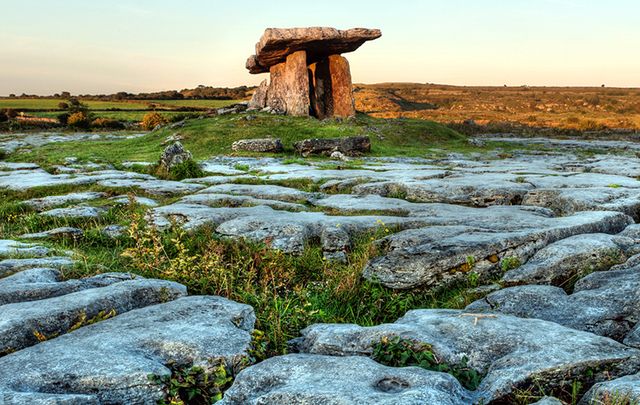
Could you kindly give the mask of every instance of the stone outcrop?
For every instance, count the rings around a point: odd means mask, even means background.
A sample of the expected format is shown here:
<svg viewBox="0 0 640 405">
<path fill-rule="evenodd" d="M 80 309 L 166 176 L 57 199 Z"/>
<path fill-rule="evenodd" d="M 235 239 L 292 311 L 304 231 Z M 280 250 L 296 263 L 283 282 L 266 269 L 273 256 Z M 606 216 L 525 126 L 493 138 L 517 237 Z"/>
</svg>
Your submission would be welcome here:
<svg viewBox="0 0 640 405">
<path fill-rule="evenodd" d="M 329 156 L 334 152 L 339 152 L 348 156 L 358 156 L 371 151 L 371 143 L 368 136 L 357 136 L 355 137 L 333 138 L 323 138 L 307 139 L 294 143 L 295 150 L 303 156 L 316 155 L 324 155 Z"/>
<path fill-rule="evenodd" d="M 270 83 L 268 87 L 265 81 L 258 87 L 248 107 L 252 109 L 262 109 L 266 107 L 274 111 L 295 116 L 303 116 L 312 115 L 321 119 L 329 117 L 350 117 L 355 115 L 355 110 L 349 61 L 339 54 L 354 51 L 367 41 L 379 38 L 382 33 L 377 29 L 352 29 L 343 31 L 326 27 L 310 27 L 312 28 L 267 29 L 256 46 L 256 53 L 247 60 L 246 68 L 253 74 L 270 72 Z"/>
<path fill-rule="evenodd" d="M 262 139 L 246 139 L 235 141 L 232 145 L 232 150 L 236 152 L 244 151 L 245 152 L 273 153 L 279 153 L 283 151 L 283 145 L 280 139 L 268 138 Z"/>
<path fill-rule="evenodd" d="M 192 154 L 184 148 L 182 144 L 178 141 L 173 144 L 167 147 L 163 152 L 160 158 L 159 162 L 159 166 L 168 172 L 172 167 L 176 165 L 184 162 L 192 158 Z"/>
</svg>

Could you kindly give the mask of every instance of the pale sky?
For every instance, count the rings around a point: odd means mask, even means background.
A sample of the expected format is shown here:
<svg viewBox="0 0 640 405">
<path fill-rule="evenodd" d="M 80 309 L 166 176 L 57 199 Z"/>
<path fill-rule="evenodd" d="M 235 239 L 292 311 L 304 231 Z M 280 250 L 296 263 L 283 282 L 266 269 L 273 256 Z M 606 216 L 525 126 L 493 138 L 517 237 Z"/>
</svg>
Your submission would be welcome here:
<svg viewBox="0 0 640 405">
<path fill-rule="evenodd" d="M 201 84 L 225 87 L 258 84 L 266 75 L 249 75 L 243 65 L 266 27 L 331 26 L 342 29 L 356 27 L 381 28 L 383 37 L 365 44 L 354 53 L 345 54 L 351 63 L 353 80 L 360 83 L 411 82 L 465 85 L 566 85 L 640 87 L 640 0 L 355 0 L 302 1 L 298 0 L 128 0 L 0 0 L 0 95 L 27 93 L 50 94 L 67 90 L 74 94 L 152 91 L 191 88 Z"/>
</svg>

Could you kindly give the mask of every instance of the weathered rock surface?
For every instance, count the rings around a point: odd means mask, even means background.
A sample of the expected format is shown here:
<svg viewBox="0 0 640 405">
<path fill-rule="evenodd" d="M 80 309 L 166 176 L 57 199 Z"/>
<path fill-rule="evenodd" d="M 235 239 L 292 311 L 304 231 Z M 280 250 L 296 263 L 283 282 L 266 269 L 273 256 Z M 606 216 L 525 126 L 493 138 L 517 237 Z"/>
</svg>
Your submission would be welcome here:
<svg viewBox="0 0 640 405">
<path fill-rule="evenodd" d="M 627 258 L 627 252 L 634 248 L 635 240 L 628 238 L 606 234 L 579 234 L 553 243 L 539 250 L 526 264 L 505 273 L 501 281 L 504 285 L 545 284 L 561 286 L 571 288 L 571 283 L 578 277 L 596 271 L 606 270 L 615 265 L 625 262 Z"/>
<path fill-rule="evenodd" d="M 119 282 L 141 277 L 126 273 L 106 273 L 83 279 L 74 279 L 62 281 L 63 277 L 60 271 L 54 269 L 40 268 L 25 270 L 8 277 L 0 279 L 0 306 L 6 304 L 33 301 L 69 294 L 74 292 L 92 288 L 104 287 Z"/>
<path fill-rule="evenodd" d="M 640 322 L 640 266 L 621 270 L 613 270 L 593 273 L 577 281 L 573 293 L 569 295 L 562 289 L 554 286 L 530 285 L 508 288 L 494 292 L 468 306 L 467 311 L 493 311 L 522 317 L 549 320 L 565 326 L 594 333 L 620 341 L 633 334 L 632 328 Z M 625 343 L 631 345 L 633 340 L 628 337 Z"/>
<path fill-rule="evenodd" d="M 84 233 L 81 229 L 73 227 L 61 227 L 41 232 L 24 234 L 19 237 L 26 239 L 37 239 L 60 238 L 67 238 L 76 239 L 82 237 Z"/>
<path fill-rule="evenodd" d="M 307 139 L 294 143 L 295 150 L 303 156 L 316 155 L 324 155 L 328 156 L 333 152 L 338 151 L 348 156 L 359 156 L 370 151 L 371 147 L 371 143 L 368 136 L 355 136 L 357 137 L 334 138 L 323 138 Z"/>
<path fill-rule="evenodd" d="M 225 194 L 243 196 L 249 196 L 261 199 L 282 201 L 289 202 L 299 202 L 301 201 L 308 202 L 316 197 L 313 193 L 306 192 L 293 188 L 275 185 L 245 184 L 223 184 L 211 186 L 201 191 L 202 194 Z"/>
<path fill-rule="evenodd" d="M 298 51 L 304 51 L 308 52 L 309 64 L 328 56 L 355 51 L 366 41 L 377 39 L 381 36 L 380 30 L 359 28 L 351 29 L 343 31 L 327 27 L 311 27 L 309 28 L 294 28 L 286 29 L 270 28 L 266 29 L 256 46 L 256 53 L 247 60 L 246 66 L 250 73 L 260 73 L 267 72 L 271 66 L 284 62 L 287 56 Z"/>
<path fill-rule="evenodd" d="M 269 86 L 268 82 L 265 78 L 256 89 L 248 105 L 248 110 L 260 110 L 266 107 L 267 103 L 267 94 Z"/>
<path fill-rule="evenodd" d="M 42 212 L 40 215 L 59 218 L 74 218 L 95 219 L 99 218 L 102 214 L 106 212 L 106 209 L 100 207 L 82 206 L 77 206 L 75 207 L 57 208 Z"/>
<path fill-rule="evenodd" d="M 295 116 L 308 116 L 310 107 L 309 80 L 307 69 L 307 60 L 305 51 L 297 51 L 286 56 L 286 62 L 271 66 L 270 71 L 270 85 L 267 94 L 267 106 L 280 112 Z"/>
<path fill-rule="evenodd" d="M 321 119 L 328 117 L 352 117 L 356 115 L 355 102 L 352 90 L 352 83 L 349 63 L 346 58 L 339 55 L 331 55 L 313 64 L 309 67 L 312 80 L 311 105 L 313 111 L 313 115 Z"/>
<path fill-rule="evenodd" d="M 370 327 L 345 324 L 319 324 L 311 326 L 302 331 L 302 337 L 292 342 L 295 349 L 305 353 L 342 356 L 371 354 L 373 346 L 383 337 L 399 336 L 432 345 L 435 356 L 450 364 L 458 364 L 465 356 L 468 360 L 468 366 L 486 374 L 474 396 L 475 403 L 487 403 L 495 401 L 506 403 L 516 389 L 525 389 L 535 384 L 543 385 L 547 390 L 570 387 L 574 378 L 587 386 L 593 382 L 628 374 L 640 367 L 639 351 L 626 346 L 607 338 L 561 326 L 555 323 L 534 319 L 524 319 L 501 314 L 488 316 L 455 310 L 413 310 L 394 323 Z"/>
<path fill-rule="evenodd" d="M 175 166 L 193 158 L 191 152 L 187 151 L 179 141 L 177 141 L 166 148 L 163 152 L 160 158 L 158 163 L 160 168 L 168 172 Z"/>
<path fill-rule="evenodd" d="M 559 215 L 569 215 L 578 211 L 593 210 L 599 210 L 618 211 L 623 212 L 631 216 L 636 220 L 640 220 L 640 190 L 633 188 L 597 187 L 584 188 L 534 189 L 527 192 L 522 201 L 523 205 L 532 205 L 545 207 L 551 209 Z"/>
<path fill-rule="evenodd" d="M 46 247 L 29 243 L 24 243 L 9 239 L 0 239 L 0 257 L 12 256 L 29 257 L 38 257 L 45 256 L 49 253 L 49 249 Z"/>
<path fill-rule="evenodd" d="M 110 201 L 120 205 L 127 205 L 133 202 L 135 204 L 148 207 L 155 207 L 159 205 L 157 201 L 150 198 L 132 195 L 121 195 L 110 198 Z"/>
<path fill-rule="evenodd" d="M 75 401 L 70 403 L 155 404 L 162 396 L 161 387 L 148 379 L 149 375 L 167 376 L 171 371 L 165 366 L 171 362 L 183 365 L 197 365 L 208 368 L 219 359 L 231 367 L 238 365 L 248 354 L 255 317 L 251 307 L 218 297 L 198 297 L 194 296 L 131 311 L 8 355 L 0 359 L 0 399 L 12 400 L 17 397 L 26 404 L 44 398 L 51 403 L 60 403 L 64 400 Z"/>
<path fill-rule="evenodd" d="M 200 204 L 215 207 L 247 207 L 264 205 L 278 210 L 297 211 L 304 211 L 308 210 L 306 206 L 302 204 L 283 201 L 259 198 L 243 195 L 220 194 L 214 193 L 202 193 L 189 195 L 180 199 L 180 203 L 193 204 Z"/>
<path fill-rule="evenodd" d="M 0 352 L 6 353 L 36 344 L 41 340 L 38 336 L 42 336 L 48 339 L 70 331 L 97 317 L 100 317 L 100 313 L 107 314 L 114 310 L 117 315 L 130 310 L 164 302 L 186 295 L 186 288 L 180 284 L 161 280 L 134 279 L 114 283 L 103 287 L 86 289 L 39 301 L 36 306 L 31 302 L 21 302 L 8 304 L 0 306 L 0 312 L 2 316 L 0 320 Z"/>
<path fill-rule="evenodd" d="M 74 193 L 71 193 L 64 195 L 49 196 L 40 198 L 32 199 L 23 202 L 37 211 L 43 211 L 58 206 L 65 205 L 71 203 L 85 202 L 102 198 L 106 196 L 106 194 L 101 192 L 78 192 Z"/>
<path fill-rule="evenodd" d="M 98 184 L 105 187 L 122 188 L 138 188 L 152 195 L 165 196 L 170 196 L 191 193 L 193 193 L 205 187 L 200 184 L 189 183 L 181 181 L 160 180 L 153 178 L 151 179 L 112 179 L 99 181 Z"/>
<path fill-rule="evenodd" d="M 284 148 L 280 139 L 268 138 L 264 138 L 262 139 L 246 139 L 240 140 L 233 142 L 232 146 L 232 150 L 237 152 L 240 151 L 250 152 L 265 153 L 278 153 L 282 152 Z"/>
<path fill-rule="evenodd" d="M 271 358 L 240 372 L 231 388 L 227 390 L 221 404 L 230 405 L 276 405 L 285 404 L 296 405 L 319 404 L 363 404 L 413 405 L 422 404 L 455 405 L 470 404 L 471 395 L 461 387 L 457 380 L 448 374 L 429 371 L 416 367 L 396 368 L 383 366 L 368 358 L 355 356 L 340 357 L 317 355 L 291 354 Z"/>
<path fill-rule="evenodd" d="M 622 404 L 627 404 L 632 405 L 640 402 L 640 374 L 635 374 L 608 381 L 602 382 L 595 385 L 590 389 L 580 401 L 578 405 L 593 405 Z"/>
<path fill-rule="evenodd" d="M 7 276 L 20 271 L 32 268 L 52 268 L 59 269 L 71 267 L 74 263 L 74 262 L 71 258 L 63 256 L 54 256 L 50 257 L 29 258 L 11 259 L 0 260 L 0 278 Z"/>
<path fill-rule="evenodd" d="M 551 243 L 570 236 L 588 233 L 618 233 L 631 223 L 631 218 L 620 213 L 594 211 L 579 213 L 569 217 L 551 218 L 532 212 L 527 216 L 522 213 L 507 223 L 498 223 L 494 217 L 495 225 L 489 225 L 485 228 L 473 229 L 466 227 L 433 227 L 404 231 L 382 239 L 377 243 L 383 252 L 382 256 L 370 260 L 364 270 L 364 276 L 369 279 L 379 281 L 384 285 L 391 288 L 412 288 L 420 286 L 430 287 L 446 284 L 466 276 L 470 270 L 483 275 L 495 275 L 501 264 L 506 259 L 523 263 L 539 250 Z M 464 216 L 467 225 L 475 226 L 474 220 Z"/>
</svg>

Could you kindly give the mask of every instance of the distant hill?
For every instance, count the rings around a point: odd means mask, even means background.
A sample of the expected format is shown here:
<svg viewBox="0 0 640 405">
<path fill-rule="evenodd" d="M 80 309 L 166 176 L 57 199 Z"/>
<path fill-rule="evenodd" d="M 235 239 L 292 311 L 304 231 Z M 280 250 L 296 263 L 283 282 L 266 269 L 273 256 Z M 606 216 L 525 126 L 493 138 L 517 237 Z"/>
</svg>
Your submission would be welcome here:
<svg viewBox="0 0 640 405">
<path fill-rule="evenodd" d="M 376 117 L 388 118 L 405 117 L 428 119 L 443 123 L 470 124 L 477 126 L 488 126 L 490 130 L 494 131 L 503 127 L 509 129 L 511 125 L 542 128 L 555 128 L 585 131 L 594 131 L 610 129 L 640 130 L 640 89 L 633 88 L 581 87 L 474 87 L 411 83 L 383 83 L 379 84 L 355 84 L 356 109 Z"/>
</svg>

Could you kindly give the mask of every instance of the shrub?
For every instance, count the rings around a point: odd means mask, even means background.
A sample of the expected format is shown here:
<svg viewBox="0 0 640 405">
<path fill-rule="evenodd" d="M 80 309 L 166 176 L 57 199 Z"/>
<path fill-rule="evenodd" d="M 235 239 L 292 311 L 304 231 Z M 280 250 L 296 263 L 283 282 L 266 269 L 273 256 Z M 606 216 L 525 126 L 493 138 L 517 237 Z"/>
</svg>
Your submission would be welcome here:
<svg viewBox="0 0 640 405">
<path fill-rule="evenodd" d="M 5 112 L 4 111 L 0 111 L 0 122 L 5 122 L 9 120 L 9 118 Z"/>
<path fill-rule="evenodd" d="M 85 112 L 76 112 L 69 116 L 67 121 L 67 125 L 71 127 L 87 129 L 90 125 L 90 119 Z"/>
<path fill-rule="evenodd" d="M 88 116 L 89 114 L 89 110 L 88 106 L 80 102 L 78 99 L 73 98 L 69 100 L 68 107 L 69 112 L 72 114 L 76 113 L 81 112 Z"/>
<path fill-rule="evenodd" d="M 144 129 L 151 130 L 155 129 L 159 125 L 163 125 L 167 123 L 167 120 L 160 114 L 156 112 L 152 112 L 146 114 L 143 118 L 141 124 Z"/>
<path fill-rule="evenodd" d="M 166 168 L 158 164 L 151 167 L 150 173 L 160 178 L 174 180 L 181 180 L 189 178 L 195 178 L 204 177 L 205 173 L 193 159 L 190 159 L 172 166 L 167 173 Z"/>
<path fill-rule="evenodd" d="M 157 376 L 159 375 L 148 375 L 149 380 L 162 386 L 164 398 L 157 403 L 161 404 L 172 405 L 197 404 L 212 404 L 222 399 L 222 394 L 231 384 L 233 380 L 231 372 L 222 364 L 211 367 L 210 371 L 198 366 L 179 366 L 173 363 L 167 364 L 171 371 L 171 375 Z"/>
<path fill-rule="evenodd" d="M 67 125 L 70 114 L 68 113 L 63 113 L 56 116 L 60 124 L 65 125 Z"/>
<path fill-rule="evenodd" d="M 15 109 L 10 108 L 6 108 L 5 110 L 4 108 L 4 112 L 9 119 L 12 119 L 17 117 L 18 113 Z"/>
<path fill-rule="evenodd" d="M 94 120 L 93 120 L 91 124 L 94 128 L 109 129 L 119 130 L 125 128 L 124 124 L 118 120 L 106 118 L 98 118 Z"/>
<path fill-rule="evenodd" d="M 69 109 L 69 104 L 65 102 L 62 102 L 58 103 L 58 108 L 62 110 L 65 110 Z"/>
</svg>

